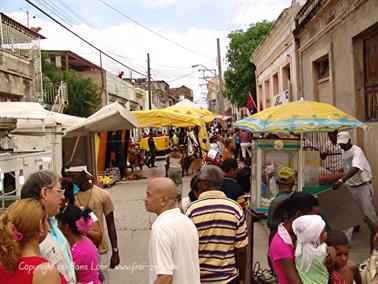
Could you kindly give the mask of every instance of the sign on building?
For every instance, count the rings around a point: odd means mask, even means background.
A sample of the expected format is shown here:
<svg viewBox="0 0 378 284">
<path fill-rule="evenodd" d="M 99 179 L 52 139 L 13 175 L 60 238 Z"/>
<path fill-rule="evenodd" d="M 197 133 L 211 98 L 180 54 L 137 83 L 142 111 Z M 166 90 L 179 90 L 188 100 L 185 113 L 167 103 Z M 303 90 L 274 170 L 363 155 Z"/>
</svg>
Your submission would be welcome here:
<svg viewBox="0 0 378 284">
<path fill-rule="evenodd" d="M 286 90 L 281 93 L 273 96 L 273 100 L 274 106 L 283 104 L 289 102 L 289 92 L 290 91 Z"/>
</svg>

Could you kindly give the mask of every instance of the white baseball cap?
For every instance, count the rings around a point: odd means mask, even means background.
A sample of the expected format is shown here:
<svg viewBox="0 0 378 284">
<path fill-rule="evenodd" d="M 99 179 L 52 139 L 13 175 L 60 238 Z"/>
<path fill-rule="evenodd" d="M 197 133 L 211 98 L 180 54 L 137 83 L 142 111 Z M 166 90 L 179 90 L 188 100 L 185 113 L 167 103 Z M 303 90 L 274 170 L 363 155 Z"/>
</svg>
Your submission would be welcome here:
<svg viewBox="0 0 378 284">
<path fill-rule="evenodd" d="M 66 169 L 65 168 L 65 172 L 81 172 L 83 171 L 90 176 L 93 177 L 93 175 L 92 174 L 88 172 L 87 167 L 88 166 L 83 165 L 85 166 L 73 166 Z"/>
<path fill-rule="evenodd" d="M 341 132 L 337 134 L 337 144 L 345 144 L 349 142 L 350 138 L 350 134 L 347 132 Z"/>
</svg>

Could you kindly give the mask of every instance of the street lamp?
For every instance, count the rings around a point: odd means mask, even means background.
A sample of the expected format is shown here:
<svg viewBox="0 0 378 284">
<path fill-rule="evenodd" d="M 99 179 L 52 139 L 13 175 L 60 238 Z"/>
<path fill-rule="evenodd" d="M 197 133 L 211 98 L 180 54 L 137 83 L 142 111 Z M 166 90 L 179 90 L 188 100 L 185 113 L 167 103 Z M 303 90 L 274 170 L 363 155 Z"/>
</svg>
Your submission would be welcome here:
<svg viewBox="0 0 378 284">
<path fill-rule="evenodd" d="M 216 69 L 210 69 L 205 66 L 206 65 L 200 64 L 195 64 L 190 67 L 195 68 L 196 68 L 200 66 L 201 66 L 211 73 L 215 76 L 216 76 Z"/>
</svg>

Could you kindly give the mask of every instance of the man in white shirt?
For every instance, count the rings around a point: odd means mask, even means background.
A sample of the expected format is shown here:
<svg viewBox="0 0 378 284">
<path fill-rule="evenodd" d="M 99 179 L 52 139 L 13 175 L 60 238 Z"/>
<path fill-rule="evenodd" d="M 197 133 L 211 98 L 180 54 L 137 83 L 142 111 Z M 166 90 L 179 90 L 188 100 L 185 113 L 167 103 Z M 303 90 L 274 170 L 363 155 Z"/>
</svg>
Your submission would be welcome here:
<svg viewBox="0 0 378 284">
<path fill-rule="evenodd" d="M 180 209 L 176 207 L 177 190 L 173 181 L 167 178 L 158 178 L 151 181 L 148 186 L 144 200 L 146 211 L 158 214 L 157 218 L 152 226 L 149 245 L 150 274 L 149 279 L 149 283 L 154 284 L 166 283 L 187 284 L 200 284 L 200 279 L 199 260 L 198 253 L 199 239 L 197 229 L 190 219 L 181 213 Z"/>
<path fill-rule="evenodd" d="M 339 144 L 342 150 L 342 154 L 344 171 L 344 175 L 337 181 L 333 185 L 334 189 L 339 188 L 341 184 L 345 183 L 348 187 L 353 197 L 363 212 L 367 220 L 367 223 L 372 234 L 373 234 L 378 223 L 378 218 L 373 203 L 373 195 L 374 191 L 371 182 L 372 178 L 372 174 L 370 166 L 361 148 L 351 143 L 349 132 L 340 132 L 337 136 L 337 144 Z"/>
</svg>

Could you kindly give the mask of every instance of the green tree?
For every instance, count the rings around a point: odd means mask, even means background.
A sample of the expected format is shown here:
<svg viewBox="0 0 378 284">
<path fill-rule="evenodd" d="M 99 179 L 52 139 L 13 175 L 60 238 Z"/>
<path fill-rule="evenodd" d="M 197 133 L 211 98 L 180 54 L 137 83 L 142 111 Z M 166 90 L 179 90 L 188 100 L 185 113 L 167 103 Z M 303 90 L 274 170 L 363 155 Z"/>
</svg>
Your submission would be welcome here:
<svg viewBox="0 0 378 284">
<path fill-rule="evenodd" d="M 241 30 L 233 31 L 227 36 L 230 40 L 226 55 L 226 59 L 228 67 L 224 74 L 226 89 L 225 87 L 224 95 L 233 103 L 237 104 L 239 107 L 246 106 L 248 93 L 251 93 L 256 101 L 256 91 L 255 66 L 250 62 L 249 58 L 271 28 L 273 22 L 265 21 L 253 24 L 245 31 Z"/>
<path fill-rule="evenodd" d="M 49 79 L 53 83 L 58 83 L 62 81 L 66 82 L 67 86 L 68 100 L 68 106 L 65 108 L 64 113 L 81 117 L 87 117 L 94 113 L 101 103 L 100 91 L 96 85 L 89 79 L 85 78 L 80 78 L 77 71 L 71 70 L 62 70 L 58 68 L 49 61 L 47 53 L 42 53 L 42 69 L 43 75 Z"/>
</svg>

